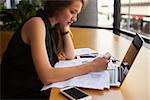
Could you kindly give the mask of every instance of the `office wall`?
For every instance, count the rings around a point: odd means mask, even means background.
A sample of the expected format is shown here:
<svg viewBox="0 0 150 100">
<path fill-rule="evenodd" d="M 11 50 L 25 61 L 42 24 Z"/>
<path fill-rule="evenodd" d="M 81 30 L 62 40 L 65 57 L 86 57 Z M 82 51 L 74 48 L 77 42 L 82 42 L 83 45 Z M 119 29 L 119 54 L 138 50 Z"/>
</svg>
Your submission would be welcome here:
<svg viewBox="0 0 150 100">
<path fill-rule="evenodd" d="M 80 13 L 78 17 L 78 21 L 73 24 L 73 25 L 78 26 L 97 26 L 98 18 L 97 14 L 98 16 L 97 2 L 97 0 L 88 0 L 88 4 L 86 8 Z"/>
</svg>

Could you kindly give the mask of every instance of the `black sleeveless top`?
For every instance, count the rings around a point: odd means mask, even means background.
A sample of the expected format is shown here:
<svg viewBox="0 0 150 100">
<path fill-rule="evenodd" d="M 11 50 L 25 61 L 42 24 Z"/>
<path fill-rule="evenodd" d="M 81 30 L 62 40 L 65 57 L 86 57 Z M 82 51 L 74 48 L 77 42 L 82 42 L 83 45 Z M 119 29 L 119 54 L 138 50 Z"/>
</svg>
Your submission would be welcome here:
<svg viewBox="0 0 150 100">
<path fill-rule="evenodd" d="M 2 95 L 6 95 L 8 97 L 14 97 L 21 94 L 21 95 L 25 92 L 34 90 L 39 92 L 43 85 L 41 81 L 39 80 L 32 58 L 31 54 L 31 50 L 30 46 L 24 43 L 21 37 L 21 30 L 23 26 L 30 18 L 20 25 L 20 26 L 14 34 L 10 41 L 6 50 L 3 55 L 1 64 L 2 84 Z M 48 17 L 43 11 L 39 11 L 36 17 L 41 17 L 45 24 L 46 30 L 46 37 L 45 39 L 46 43 L 46 47 L 49 59 L 50 62 L 53 67 L 58 60 L 56 48 L 57 36 L 59 34 L 57 34 L 53 31 L 50 23 L 48 19 Z"/>
</svg>

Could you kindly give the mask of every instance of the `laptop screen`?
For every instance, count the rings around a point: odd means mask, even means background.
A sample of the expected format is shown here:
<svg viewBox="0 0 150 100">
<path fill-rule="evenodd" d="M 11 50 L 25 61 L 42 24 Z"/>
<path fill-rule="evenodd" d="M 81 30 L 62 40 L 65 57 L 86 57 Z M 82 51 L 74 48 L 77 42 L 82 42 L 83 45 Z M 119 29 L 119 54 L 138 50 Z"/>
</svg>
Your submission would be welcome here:
<svg viewBox="0 0 150 100">
<path fill-rule="evenodd" d="M 128 49 L 126 54 L 125 55 L 123 60 L 122 61 L 121 66 L 122 67 L 118 68 L 118 73 L 119 71 L 118 76 L 119 81 L 122 85 L 122 83 L 129 71 L 138 53 L 143 43 L 142 39 L 137 33 L 134 37 L 134 38 L 129 48 Z"/>
</svg>

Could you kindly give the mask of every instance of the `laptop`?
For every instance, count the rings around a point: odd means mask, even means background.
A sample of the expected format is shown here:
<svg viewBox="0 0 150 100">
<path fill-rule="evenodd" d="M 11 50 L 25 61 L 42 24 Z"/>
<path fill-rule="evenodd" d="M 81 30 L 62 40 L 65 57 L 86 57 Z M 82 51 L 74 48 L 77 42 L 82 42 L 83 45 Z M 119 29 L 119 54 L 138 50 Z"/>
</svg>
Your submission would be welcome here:
<svg viewBox="0 0 150 100">
<path fill-rule="evenodd" d="M 133 37 L 135 38 L 133 39 L 131 44 L 130 45 L 130 46 L 127 51 L 120 65 L 118 66 L 119 65 L 115 65 L 114 69 L 112 69 L 108 70 L 110 74 L 110 86 L 114 86 L 119 87 L 121 86 L 129 71 L 139 51 L 142 46 L 143 42 L 143 39 L 136 33 L 137 34 Z"/>
</svg>

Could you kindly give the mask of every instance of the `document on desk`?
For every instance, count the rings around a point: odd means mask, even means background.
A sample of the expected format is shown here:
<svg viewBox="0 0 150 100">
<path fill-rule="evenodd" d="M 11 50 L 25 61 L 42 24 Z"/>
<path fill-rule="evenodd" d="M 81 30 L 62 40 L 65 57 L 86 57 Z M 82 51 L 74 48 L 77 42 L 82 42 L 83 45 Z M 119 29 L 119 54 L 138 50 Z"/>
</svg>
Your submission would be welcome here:
<svg viewBox="0 0 150 100">
<path fill-rule="evenodd" d="M 90 48 L 77 48 L 79 49 L 75 49 L 75 54 L 76 56 L 85 54 L 98 53 L 96 51 Z"/>
<path fill-rule="evenodd" d="M 62 88 L 68 86 L 74 86 L 93 89 L 98 89 L 103 90 L 104 88 L 108 88 L 109 90 L 110 86 L 110 76 L 108 71 L 106 70 L 107 71 L 97 72 L 93 72 L 83 75 L 72 78 L 65 81 L 52 83 L 52 84 L 44 86 L 41 90 L 44 90 L 55 87 L 60 88 Z M 79 59 L 69 60 L 62 60 L 58 62 L 55 64 L 55 68 L 68 67 L 77 67 L 75 66 L 90 62 L 96 58 L 77 58 Z M 112 67 L 112 63 L 110 62 L 108 65 L 108 67 Z"/>
</svg>

